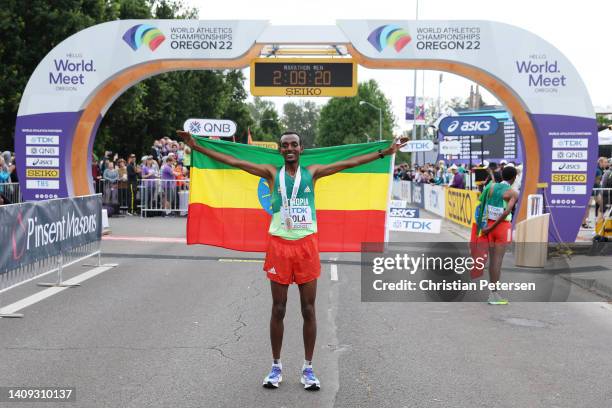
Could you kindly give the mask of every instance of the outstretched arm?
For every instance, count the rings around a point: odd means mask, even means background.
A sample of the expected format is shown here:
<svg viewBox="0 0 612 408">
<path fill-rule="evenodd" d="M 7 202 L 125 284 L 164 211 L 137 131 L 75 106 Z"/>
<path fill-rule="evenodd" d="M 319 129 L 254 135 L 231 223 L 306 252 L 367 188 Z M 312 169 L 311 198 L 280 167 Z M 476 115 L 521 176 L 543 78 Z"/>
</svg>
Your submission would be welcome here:
<svg viewBox="0 0 612 408">
<path fill-rule="evenodd" d="M 395 154 L 401 147 L 405 145 L 408 140 L 406 137 L 401 139 L 394 139 L 386 149 L 383 149 L 379 152 L 374 152 L 352 157 L 348 159 L 325 165 L 321 165 L 317 164 L 309 166 L 308 168 L 311 173 L 314 180 L 337 173 L 343 170 L 365 164 L 380 158 L 382 158 L 381 155 L 385 156 Z"/>
<path fill-rule="evenodd" d="M 192 150 L 195 150 L 204 154 L 213 159 L 225 164 L 238 168 L 256 176 L 271 180 L 274 178 L 275 167 L 268 164 L 258 164 L 238 159 L 236 157 L 215 151 L 214 150 L 202 147 L 197 144 L 189 132 L 177 130 L 176 132 Z"/>
</svg>

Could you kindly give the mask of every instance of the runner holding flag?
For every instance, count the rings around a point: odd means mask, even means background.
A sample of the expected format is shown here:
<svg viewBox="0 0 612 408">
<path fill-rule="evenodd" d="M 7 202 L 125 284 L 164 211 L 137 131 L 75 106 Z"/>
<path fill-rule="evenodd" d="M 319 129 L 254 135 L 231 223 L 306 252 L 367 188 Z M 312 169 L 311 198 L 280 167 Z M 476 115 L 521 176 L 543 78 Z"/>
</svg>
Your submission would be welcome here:
<svg viewBox="0 0 612 408">
<path fill-rule="evenodd" d="M 304 149 L 299 135 L 295 132 L 286 132 L 280 136 L 279 153 L 284 157 L 284 166 L 278 167 L 268 164 L 257 164 L 200 146 L 195 141 L 188 132 L 176 131 L 192 149 L 202 153 L 217 161 L 240 169 L 267 180 L 272 192 L 272 218 L 268 232 L 270 236 L 264 267 L 271 284 L 272 306 L 270 325 L 270 336 L 273 360 L 271 372 L 264 378 L 263 386 L 269 388 L 277 388 L 282 380 L 281 350 L 284 330 L 283 322 L 286 306 L 289 284 L 296 283 L 299 287 L 303 327 L 305 359 L 301 375 L 301 382 L 307 390 L 318 390 L 321 384 L 313 372 L 312 361 L 316 338 L 316 320 L 315 307 L 317 279 L 320 275 L 320 264 L 317 235 L 315 200 L 315 184 L 318 179 L 394 154 L 408 141 L 396 139 L 385 149 L 329 164 L 315 164 L 305 167 L 300 166 L 300 155 Z"/>
</svg>

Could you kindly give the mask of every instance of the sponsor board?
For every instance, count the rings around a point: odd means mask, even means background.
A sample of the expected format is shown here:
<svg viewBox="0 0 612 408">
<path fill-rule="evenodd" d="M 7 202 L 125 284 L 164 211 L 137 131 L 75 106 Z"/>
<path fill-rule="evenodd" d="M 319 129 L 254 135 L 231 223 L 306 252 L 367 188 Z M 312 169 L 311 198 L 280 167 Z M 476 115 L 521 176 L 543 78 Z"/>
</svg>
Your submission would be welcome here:
<svg viewBox="0 0 612 408">
<path fill-rule="evenodd" d="M 450 116 L 441 120 L 439 128 L 440 132 L 446 136 L 479 136 L 492 135 L 496 133 L 499 125 L 497 119 L 491 116 L 475 116 L 455 117 Z"/>
<path fill-rule="evenodd" d="M 5 272 L 52 256 L 56 256 L 70 249 L 100 240 L 102 228 L 101 223 L 102 200 L 100 195 L 57 200 L 43 201 L 35 203 L 30 202 L 0 207 L 1 218 L 6 221 L 6 228 L 0 228 L 0 242 L 7 243 L 6 250 L 0 251 L 0 278 Z"/>
<path fill-rule="evenodd" d="M 231 137 L 236 133 L 236 123 L 230 120 L 206 119 L 195 119 L 187 119 L 184 123 L 183 130 L 189 132 L 194 135 L 201 136 Z"/>
<path fill-rule="evenodd" d="M 27 168 L 26 171 L 26 177 L 31 178 L 59 178 L 60 174 L 59 169 L 40 168 Z"/>
<path fill-rule="evenodd" d="M 253 140 L 252 145 L 266 148 L 276 150 L 278 150 L 278 144 L 275 142 L 255 141 L 254 142 Z"/>
<path fill-rule="evenodd" d="M 51 146 L 34 146 L 26 145 L 26 155 L 33 156 L 59 156 L 59 147 Z"/>
<path fill-rule="evenodd" d="M 588 170 L 588 162 L 552 162 L 552 171 L 555 172 L 561 171 L 562 172 L 579 171 L 583 172 Z"/>
<path fill-rule="evenodd" d="M 445 217 L 445 188 L 441 186 L 429 185 L 430 184 L 424 186 L 424 208 L 428 211 L 435 213 L 441 217 Z"/>
<path fill-rule="evenodd" d="M 400 148 L 400 151 L 405 152 L 422 152 L 429 151 L 433 150 L 434 146 L 433 141 L 429 140 L 415 140 L 411 141 L 408 141 L 404 147 Z"/>
<path fill-rule="evenodd" d="M 551 185 L 551 195 L 586 195 L 586 185 Z"/>
<path fill-rule="evenodd" d="M 420 208 L 424 208 L 424 188 L 423 184 L 415 183 L 414 182 L 409 184 L 411 184 L 411 193 L 412 203 L 418 207 Z"/>
<path fill-rule="evenodd" d="M 574 174 L 573 173 L 567 174 L 559 174 L 553 173 L 551 179 L 553 183 L 587 183 L 587 175 L 582 173 Z"/>
<path fill-rule="evenodd" d="M 439 144 L 439 154 L 442 155 L 459 155 L 462 151 L 462 143 L 459 141 L 441 141 Z"/>
<path fill-rule="evenodd" d="M 588 156 L 588 150 L 552 150 L 552 160 L 587 160 Z"/>
<path fill-rule="evenodd" d="M 389 227 L 391 231 L 411 232 L 432 233 L 439 234 L 441 229 L 441 220 L 430 219 L 414 218 L 394 218 L 390 220 Z"/>
<path fill-rule="evenodd" d="M 468 227 L 472 227 L 475 209 L 479 202 L 479 193 L 473 191 L 451 188 L 447 188 L 446 193 L 445 213 L 447 218 L 457 223 Z"/>
<path fill-rule="evenodd" d="M 552 142 L 553 148 L 559 148 L 563 149 L 568 148 L 581 148 L 583 149 L 588 148 L 588 138 L 565 138 L 563 139 L 553 139 Z"/>
<path fill-rule="evenodd" d="M 419 216 L 419 209 L 417 208 L 389 208 L 388 216 L 391 218 L 418 218 Z"/>
<path fill-rule="evenodd" d="M 406 208 L 408 203 L 407 202 L 406 200 L 390 200 L 389 205 L 390 208 Z"/>
<path fill-rule="evenodd" d="M 56 190 L 59 189 L 59 180 L 32 179 L 26 179 L 26 188 L 30 189 Z"/>
<path fill-rule="evenodd" d="M 26 157 L 26 167 L 59 167 L 59 158 L 53 157 Z"/>
<path fill-rule="evenodd" d="M 31 145 L 59 145 L 59 135 L 26 135 L 26 144 Z"/>
</svg>

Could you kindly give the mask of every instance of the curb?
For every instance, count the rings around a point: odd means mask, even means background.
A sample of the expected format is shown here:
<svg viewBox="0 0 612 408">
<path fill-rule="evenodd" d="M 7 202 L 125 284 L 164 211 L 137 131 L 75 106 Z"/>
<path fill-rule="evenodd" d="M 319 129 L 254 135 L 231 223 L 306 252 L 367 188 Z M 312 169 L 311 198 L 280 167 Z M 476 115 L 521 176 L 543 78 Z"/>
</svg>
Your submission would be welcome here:
<svg viewBox="0 0 612 408">
<path fill-rule="evenodd" d="M 612 286 L 602 283 L 596 279 L 590 279 L 574 277 L 560 274 L 560 277 L 569 282 L 575 284 L 580 287 L 584 289 L 597 295 L 602 297 L 608 301 L 612 301 Z"/>
</svg>

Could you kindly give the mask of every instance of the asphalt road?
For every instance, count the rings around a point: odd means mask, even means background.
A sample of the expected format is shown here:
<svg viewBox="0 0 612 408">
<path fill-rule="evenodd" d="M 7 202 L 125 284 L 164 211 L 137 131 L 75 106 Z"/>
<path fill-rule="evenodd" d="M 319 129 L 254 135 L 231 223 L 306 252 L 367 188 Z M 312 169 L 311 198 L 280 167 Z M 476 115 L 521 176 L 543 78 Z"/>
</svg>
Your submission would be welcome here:
<svg viewBox="0 0 612 408">
<path fill-rule="evenodd" d="M 44 406 L 89 407 L 539 407 L 611 407 L 612 337 L 612 307 L 596 296 L 562 280 L 575 299 L 599 302 L 552 303 L 512 302 L 506 306 L 493 307 L 482 302 L 460 303 L 407 302 L 399 303 L 377 303 L 361 302 L 359 254 L 325 254 L 317 301 L 318 335 L 314 367 L 323 384 L 320 392 L 305 392 L 298 380 L 303 357 L 298 294 L 296 287 L 290 289 L 283 348 L 284 382 L 278 390 L 263 389 L 260 384 L 270 365 L 268 326 L 271 301 L 269 284 L 262 270 L 262 254 L 243 253 L 208 247 L 188 247 L 180 241 L 184 234 L 184 219 L 111 219 L 114 240 L 103 241 L 104 261 L 120 265 L 83 282 L 83 287 L 66 290 L 22 310 L 24 319 L 0 319 L 0 386 L 71 386 L 77 389 L 77 403 L 48 403 Z M 441 235 L 393 234 L 392 240 L 460 241 L 461 233 L 445 223 Z M 42 290 L 30 283 L 0 294 L 3 306 Z M 64 271 L 68 279 L 89 269 L 77 264 Z M 41 407 L 38 403 L 0 403 L 0 407 Z M 338 281 L 331 281 L 331 268 L 337 269 Z"/>
</svg>

